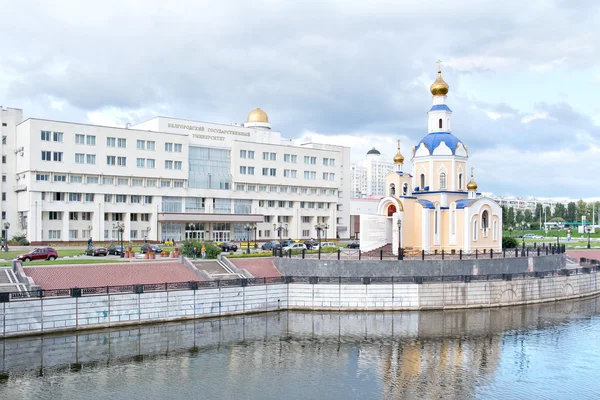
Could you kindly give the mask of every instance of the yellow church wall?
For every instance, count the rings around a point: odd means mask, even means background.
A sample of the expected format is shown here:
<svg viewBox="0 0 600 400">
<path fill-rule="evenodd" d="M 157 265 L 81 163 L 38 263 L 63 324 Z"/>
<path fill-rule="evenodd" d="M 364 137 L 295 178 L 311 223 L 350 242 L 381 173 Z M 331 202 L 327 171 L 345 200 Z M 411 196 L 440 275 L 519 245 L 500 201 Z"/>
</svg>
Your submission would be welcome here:
<svg viewBox="0 0 600 400">
<path fill-rule="evenodd" d="M 457 215 L 456 234 L 456 246 L 460 248 L 463 248 L 464 240 L 464 234 L 465 230 L 464 224 L 465 210 L 463 209 L 459 209 L 457 210 L 456 211 Z"/>
<path fill-rule="evenodd" d="M 421 209 L 423 208 L 412 199 L 407 201 L 403 201 L 404 208 L 402 229 L 403 233 L 402 241 L 403 241 L 402 247 L 421 247 Z"/>
<path fill-rule="evenodd" d="M 473 229 L 473 222 L 477 219 L 478 228 L 478 236 L 477 240 L 473 240 L 472 234 L 471 237 L 472 242 L 471 245 L 472 249 L 488 249 L 492 248 L 497 249 L 501 246 L 502 233 L 500 225 L 500 219 L 498 215 L 492 215 L 491 207 L 485 205 L 479 210 L 478 214 L 472 217 L 470 223 L 470 229 Z M 489 217 L 489 226 L 487 236 L 484 236 L 484 231 L 481 225 L 481 216 L 484 210 L 487 210 Z M 494 240 L 494 221 L 497 225 L 496 240 Z"/>
</svg>

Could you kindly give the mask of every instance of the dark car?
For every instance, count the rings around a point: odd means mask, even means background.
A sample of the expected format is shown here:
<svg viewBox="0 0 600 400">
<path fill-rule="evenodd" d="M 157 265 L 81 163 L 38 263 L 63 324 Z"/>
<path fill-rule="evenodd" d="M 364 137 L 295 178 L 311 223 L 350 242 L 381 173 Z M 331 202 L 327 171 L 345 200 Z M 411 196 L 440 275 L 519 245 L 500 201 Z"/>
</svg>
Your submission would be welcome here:
<svg viewBox="0 0 600 400">
<path fill-rule="evenodd" d="M 266 243 L 261 246 L 262 250 L 271 250 L 274 248 L 279 248 L 279 242 L 275 241 L 271 241 Z"/>
<path fill-rule="evenodd" d="M 35 248 L 32 252 L 19 255 L 17 258 L 18 260 L 26 262 L 36 260 L 55 260 L 58 256 L 58 255 L 55 249 L 48 247 L 43 248 Z"/>
<path fill-rule="evenodd" d="M 234 243 L 230 242 L 224 242 L 220 244 L 222 251 L 234 251 L 234 252 L 238 250 L 238 246 Z"/>
<path fill-rule="evenodd" d="M 353 249 L 357 249 L 360 248 L 360 244 L 359 241 L 354 241 L 349 244 L 348 244 L 347 248 Z"/>
<path fill-rule="evenodd" d="M 97 246 L 99 247 L 91 247 L 86 250 L 85 255 L 94 256 L 106 256 L 107 254 L 107 250 L 105 247 L 101 247 Z"/>
<path fill-rule="evenodd" d="M 315 240 L 311 239 L 304 242 L 308 250 L 310 250 L 313 248 L 318 248 L 319 242 Z"/>
<path fill-rule="evenodd" d="M 141 253 L 146 254 L 144 253 L 153 252 L 159 255 L 163 250 L 163 249 L 157 245 L 153 244 L 143 244 L 145 245 L 141 246 Z"/>
<path fill-rule="evenodd" d="M 121 255 L 124 251 L 123 246 L 119 245 L 113 245 L 115 244 L 108 246 L 107 251 L 108 255 Z"/>
<path fill-rule="evenodd" d="M 285 239 L 281 241 L 281 246 L 283 247 L 287 247 L 297 242 L 293 241 L 295 240 L 289 239 Z"/>
</svg>

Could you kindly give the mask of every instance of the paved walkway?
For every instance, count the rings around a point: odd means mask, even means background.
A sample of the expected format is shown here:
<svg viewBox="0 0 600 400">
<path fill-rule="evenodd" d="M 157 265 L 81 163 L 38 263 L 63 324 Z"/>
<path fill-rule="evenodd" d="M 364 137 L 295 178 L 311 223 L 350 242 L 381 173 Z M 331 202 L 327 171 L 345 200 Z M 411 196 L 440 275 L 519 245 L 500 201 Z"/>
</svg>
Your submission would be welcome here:
<svg viewBox="0 0 600 400">
<path fill-rule="evenodd" d="M 75 266 L 29 267 L 24 268 L 26 275 L 32 277 L 35 283 L 45 289 L 62 289 L 76 287 L 82 288 L 87 287 L 128 285 L 137 284 L 150 284 L 172 282 L 201 281 L 201 279 L 184 265 L 177 262 L 166 263 L 162 262 L 145 262 L 141 263 L 95 264 Z"/>
<path fill-rule="evenodd" d="M 277 269 L 274 265 L 271 258 L 240 259 L 234 259 L 229 259 L 236 267 L 247 270 L 251 274 L 255 277 L 272 277 L 283 276 Z"/>
</svg>

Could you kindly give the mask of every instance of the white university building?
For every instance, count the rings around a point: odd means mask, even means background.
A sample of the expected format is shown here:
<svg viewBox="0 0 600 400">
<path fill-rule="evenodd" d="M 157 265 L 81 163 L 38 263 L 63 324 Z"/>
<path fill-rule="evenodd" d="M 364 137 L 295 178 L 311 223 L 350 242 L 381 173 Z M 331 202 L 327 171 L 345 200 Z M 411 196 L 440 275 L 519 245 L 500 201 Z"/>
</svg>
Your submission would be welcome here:
<svg viewBox="0 0 600 400">
<path fill-rule="evenodd" d="M 385 179 L 388 173 L 394 171 L 394 164 L 385 159 L 377 149 L 373 148 L 367 152 L 365 159 L 360 161 L 358 165 L 352 165 L 351 170 L 352 192 L 352 197 L 357 198 L 362 198 L 374 195 L 379 195 L 384 196 L 386 192 L 385 189 Z"/>
<path fill-rule="evenodd" d="M 95 241 L 117 240 L 117 225 L 123 225 L 125 241 L 197 238 L 216 241 L 246 240 L 250 225 L 252 240 L 278 239 L 277 227 L 283 227 L 283 237 L 303 239 L 317 236 L 315 224 L 327 224 L 328 228 L 322 235 L 349 237 L 350 148 L 316 143 L 296 144 L 272 130 L 266 113 L 259 109 L 253 110 L 243 125 L 216 124 L 162 117 L 157 117 L 128 128 L 120 128 L 31 118 L 23 120 L 23 110 L 1 107 L 2 199 L 0 206 L 3 230 L 10 223 L 8 237 L 23 233 L 31 243 L 85 241 L 90 237 Z"/>
</svg>

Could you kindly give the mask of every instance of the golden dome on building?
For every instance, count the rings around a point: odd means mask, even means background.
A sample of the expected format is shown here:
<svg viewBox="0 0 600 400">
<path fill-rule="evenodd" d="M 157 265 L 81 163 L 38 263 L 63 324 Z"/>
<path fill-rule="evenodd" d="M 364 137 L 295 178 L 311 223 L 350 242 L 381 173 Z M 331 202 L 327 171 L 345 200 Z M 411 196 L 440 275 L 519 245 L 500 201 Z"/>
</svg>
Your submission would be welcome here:
<svg viewBox="0 0 600 400">
<path fill-rule="evenodd" d="M 393 159 L 395 164 L 403 164 L 403 163 L 405 159 L 403 155 L 401 154 L 400 149 L 400 140 L 398 140 L 398 150 L 396 154 Z"/>
<path fill-rule="evenodd" d="M 449 90 L 449 85 L 443 80 L 441 70 L 441 65 L 440 67 L 441 60 L 438 60 L 438 76 L 437 78 L 430 87 L 430 90 L 433 96 L 446 96 Z"/>
<path fill-rule="evenodd" d="M 467 188 L 469 191 L 473 190 L 473 191 L 477 190 L 478 186 L 476 182 L 474 180 L 473 172 L 473 168 L 471 168 L 471 178 L 468 184 L 467 183 Z"/>
<path fill-rule="evenodd" d="M 267 123 L 269 122 L 268 117 L 265 111 L 264 111 L 259 108 L 255 108 L 255 109 L 251 111 L 248 115 L 247 123 L 248 122 L 254 122 Z"/>
</svg>

